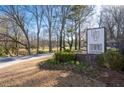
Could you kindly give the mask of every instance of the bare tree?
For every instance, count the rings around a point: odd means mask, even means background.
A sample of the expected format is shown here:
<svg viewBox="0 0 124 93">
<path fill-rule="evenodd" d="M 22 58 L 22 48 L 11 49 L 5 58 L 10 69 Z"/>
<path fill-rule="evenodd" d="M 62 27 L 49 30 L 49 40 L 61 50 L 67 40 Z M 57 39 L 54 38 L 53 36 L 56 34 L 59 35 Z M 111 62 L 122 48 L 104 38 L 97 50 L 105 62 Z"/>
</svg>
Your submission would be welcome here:
<svg viewBox="0 0 124 93">
<path fill-rule="evenodd" d="M 123 28 L 124 30 L 124 24 L 123 26 L 124 22 L 124 6 L 104 6 L 102 7 L 101 18 L 101 26 L 102 26 L 106 27 L 107 33 L 109 30 L 110 39 L 114 39 L 117 43 L 117 46 L 121 52 L 122 49 L 124 49 L 124 45 L 122 43 L 123 40 L 122 40 L 124 37 L 123 36 L 124 32 Z"/>
<path fill-rule="evenodd" d="M 52 37 L 52 27 L 53 23 L 52 25 L 54 13 L 54 6 L 46 6 L 45 9 L 46 9 L 45 14 L 48 24 L 47 24 L 49 35 L 49 52 L 52 52 L 52 39 L 51 41 Z"/>
<path fill-rule="evenodd" d="M 33 16 L 36 24 L 37 32 L 37 55 L 39 52 L 39 41 L 40 35 L 39 37 L 41 30 L 42 22 L 44 14 L 44 10 L 43 6 L 37 6 L 39 5 L 35 6 L 37 5 L 33 6 L 25 6 L 28 12 L 30 12 Z"/>
<path fill-rule="evenodd" d="M 4 13 L 8 18 L 8 20 L 15 22 L 20 28 L 24 34 L 26 38 L 27 42 L 26 49 L 28 50 L 29 56 L 31 54 L 30 47 L 30 41 L 28 36 L 28 32 L 29 30 L 27 26 L 27 25 L 30 23 L 25 21 L 27 21 L 26 16 L 26 14 L 22 6 L 14 6 L 10 5 L 12 6 L 2 6 L 0 7 L 0 11 Z"/>
<path fill-rule="evenodd" d="M 73 28 L 69 28 L 71 29 L 68 29 L 66 34 L 67 36 L 67 42 L 69 46 L 69 49 L 72 50 L 73 42 L 74 33 L 74 29 Z"/>
<path fill-rule="evenodd" d="M 65 32 L 64 32 L 64 29 L 66 24 L 66 21 L 70 10 L 69 9 L 70 9 L 70 6 L 61 6 L 60 9 L 61 12 L 60 12 L 60 24 L 61 24 L 61 28 L 60 28 L 60 43 L 59 43 L 60 44 L 60 51 L 62 51 L 62 47 L 65 49 L 65 40 L 64 39 L 66 38 L 63 37 L 63 32 L 65 37 Z M 64 43 L 64 46 L 62 46 L 63 44 Z M 64 42 L 62 42 L 64 40 Z M 63 38 L 64 38 L 64 39 Z"/>
<path fill-rule="evenodd" d="M 73 5 L 75 6 L 71 6 L 71 11 L 69 15 L 69 18 L 75 22 L 75 50 L 77 50 L 77 45 L 78 47 L 79 51 L 81 47 L 81 24 L 84 24 L 85 22 L 88 18 L 89 17 L 93 14 L 94 6 L 82 5 Z"/>
</svg>

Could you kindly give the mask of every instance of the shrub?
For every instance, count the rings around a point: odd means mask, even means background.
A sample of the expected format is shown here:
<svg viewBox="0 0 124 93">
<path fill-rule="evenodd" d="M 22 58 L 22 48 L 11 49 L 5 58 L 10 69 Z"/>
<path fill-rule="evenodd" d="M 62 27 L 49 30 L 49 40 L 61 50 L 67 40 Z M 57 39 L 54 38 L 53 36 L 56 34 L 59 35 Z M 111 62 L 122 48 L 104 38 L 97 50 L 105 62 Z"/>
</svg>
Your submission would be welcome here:
<svg viewBox="0 0 124 93">
<path fill-rule="evenodd" d="M 40 67 L 44 65 L 45 66 L 51 65 L 55 65 L 59 64 L 59 62 L 54 60 L 55 59 L 50 59 L 46 61 L 43 63 L 42 61 L 39 65 Z"/>
<path fill-rule="evenodd" d="M 59 62 L 54 60 L 55 59 L 50 59 L 44 62 L 42 62 L 39 64 L 38 65 L 40 69 L 56 69 L 56 68 L 59 64 Z"/>
<path fill-rule="evenodd" d="M 38 55 L 39 54 L 47 53 L 47 51 L 40 51 L 42 50 L 38 51 Z"/>
<path fill-rule="evenodd" d="M 98 61 L 102 67 L 103 66 L 104 66 L 112 70 L 117 70 L 117 71 L 122 69 L 123 67 L 124 62 L 123 57 L 119 52 L 112 51 L 108 50 L 107 52 L 103 54 L 98 57 Z"/>
<path fill-rule="evenodd" d="M 111 48 L 106 50 L 110 52 L 111 51 L 116 52 L 120 50 L 116 48 Z"/>
<path fill-rule="evenodd" d="M 50 59 L 44 62 L 42 62 L 39 64 L 38 65 L 40 69 L 44 69 L 55 70 L 68 70 L 72 69 L 76 66 L 73 61 L 67 62 L 69 63 L 63 63 L 65 64 L 58 62 L 60 61 L 57 61 L 53 59 Z"/>
<path fill-rule="evenodd" d="M 75 59 L 75 54 L 71 52 L 58 52 L 56 53 L 55 54 L 55 60 L 61 62 L 65 62 L 74 61 Z"/>
<path fill-rule="evenodd" d="M 50 59 L 46 61 L 47 64 L 51 64 L 54 65 L 59 64 L 59 62 L 54 60 L 55 59 Z"/>
<path fill-rule="evenodd" d="M 65 49 L 64 52 L 73 52 L 69 49 Z"/>
</svg>

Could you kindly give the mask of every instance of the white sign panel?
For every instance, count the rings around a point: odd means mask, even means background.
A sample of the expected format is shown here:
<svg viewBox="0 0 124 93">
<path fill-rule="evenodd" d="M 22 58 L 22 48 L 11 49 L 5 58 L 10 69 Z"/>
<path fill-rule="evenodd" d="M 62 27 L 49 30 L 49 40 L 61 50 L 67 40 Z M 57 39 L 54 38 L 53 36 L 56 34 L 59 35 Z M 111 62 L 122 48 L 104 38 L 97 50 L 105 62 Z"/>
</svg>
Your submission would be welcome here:
<svg viewBox="0 0 124 93">
<path fill-rule="evenodd" d="M 88 54 L 99 54 L 104 53 L 105 49 L 105 35 L 104 28 L 96 28 L 92 29 L 88 29 L 87 36 L 87 50 Z"/>
</svg>

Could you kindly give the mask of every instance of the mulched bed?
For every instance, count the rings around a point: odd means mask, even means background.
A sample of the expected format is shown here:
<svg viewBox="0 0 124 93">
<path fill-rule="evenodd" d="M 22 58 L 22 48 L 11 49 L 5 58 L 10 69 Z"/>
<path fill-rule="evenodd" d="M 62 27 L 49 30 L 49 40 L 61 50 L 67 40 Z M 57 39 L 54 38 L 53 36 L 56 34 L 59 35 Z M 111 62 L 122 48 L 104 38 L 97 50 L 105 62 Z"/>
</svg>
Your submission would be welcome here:
<svg viewBox="0 0 124 93">
<path fill-rule="evenodd" d="M 97 79 L 102 82 L 103 82 L 109 87 L 124 87 L 124 74 L 122 71 L 120 74 L 120 72 L 108 70 L 109 71 L 103 71 L 105 72 L 101 73 L 100 77 Z"/>
<path fill-rule="evenodd" d="M 97 80 L 104 83 L 104 85 L 105 83 L 107 87 L 124 87 L 124 72 L 121 72 L 113 71 L 103 68 L 98 69 L 94 67 L 90 67 L 82 70 L 82 71 L 77 70 L 77 68 L 73 65 L 64 65 L 59 64 L 55 65 L 45 65 L 41 68 L 55 70 L 65 70 L 72 71 L 76 73 L 80 73 L 82 76 L 83 77 L 85 75 L 90 78 Z"/>
</svg>

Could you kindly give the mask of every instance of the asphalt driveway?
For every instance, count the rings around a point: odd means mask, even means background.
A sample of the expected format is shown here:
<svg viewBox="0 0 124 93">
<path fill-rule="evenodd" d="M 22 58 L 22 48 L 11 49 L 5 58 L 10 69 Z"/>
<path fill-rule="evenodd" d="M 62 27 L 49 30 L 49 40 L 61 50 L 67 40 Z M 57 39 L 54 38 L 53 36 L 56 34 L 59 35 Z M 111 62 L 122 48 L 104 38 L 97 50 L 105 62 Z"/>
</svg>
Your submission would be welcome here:
<svg viewBox="0 0 124 93">
<path fill-rule="evenodd" d="M 0 68 L 2 68 L 15 64 L 22 62 L 31 61 L 32 60 L 41 59 L 49 57 L 52 57 L 53 55 L 53 53 L 48 53 L 46 54 L 39 54 L 27 56 L 13 57 L 3 57 L 5 58 L 1 57 L 0 58 Z"/>
</svg>

